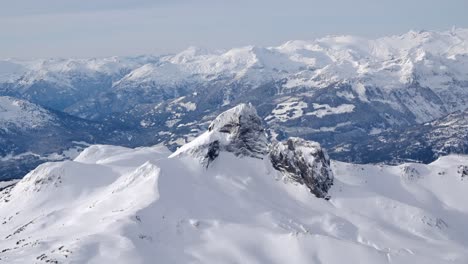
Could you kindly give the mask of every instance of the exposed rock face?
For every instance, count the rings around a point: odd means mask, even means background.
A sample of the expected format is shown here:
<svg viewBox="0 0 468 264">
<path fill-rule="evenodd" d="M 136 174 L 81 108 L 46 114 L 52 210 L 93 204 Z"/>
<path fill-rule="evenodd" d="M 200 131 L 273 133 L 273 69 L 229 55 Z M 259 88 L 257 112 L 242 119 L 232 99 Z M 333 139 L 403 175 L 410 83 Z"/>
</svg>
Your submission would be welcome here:
<svg viewBox="0 0 468 264">
<path fill-rule="evenodd" d="M 305 184 L 313 194 L 320 198 L 326 197 L 328 191 L 333 183 L 333 174 L 330 167 L 330 161 L 326 151 L 322 149 L 318 143 L 294 137 L 287 140 L 288 141 L 274 143 L 272 144 L 270 154 L 270 159 L 274 168 L 278 170 L 298 183 Z"/>
<path fill-rule="evenodd" d="M 267 153 L 267 140 L 264 128 L 263 128 L 261 119 L 258 115 L 254 107 L 250 104 L 241 104 L 219 115 L 209 126 L 209 131 L 213 131 L 217 133 L 227 133 L 229 138 L 229 143 L 224 146 L 225 150 L 233 153 L 239 156 L 243 156 L 260 157 Z"/>
<path fill-rule="evenodd" d="M 326 197 L 327 193 L 333 182 L 333 176 L 330 166 L 330 161 L 328 156 L 318 143 L 298 138 L 291 138 L 284 142 L 270 144 L 266 137 L 265 131 L 262 122 L 255 109 L 251 104 L 241 104 L 220 114 L 209 126 L 208 131 L 198 137 L 175 152 L 171 157 L 186 156 L 190 156 L 199 159 L 202 164 L 207 167 L 218 157 L 220 152 L 224 151 L 232 153 L 239 157 L 267 158 L 269 152 L 269 157 L 275 169 L 281 172 L 292 180 L 301 184 L 305 184 L 313 194 L 320 198 Z"/>
<path fill-rule="evenodd" d="M 460 175 L 462 179 L 468 177 L 468 165 L 459 165 L 458 168 L 458 172 Z"/>
<path fill-rule="evenodd" d="M 255 109 L 251 104 L 241 104 L 220 114 L 210 125 L 207 132 L 206 132 L 191 142 L 185 145 L 175 152 L 172 156 L 190 155 L 200 159 L 202 163 L 207 166 L 218 156 L 220 151 L 225 151 L 230 152 L 240 157 L 246 156 L 248 157 L 263 158 L 268 152 L 268 143 L 262 122 Z"/>
</svg>

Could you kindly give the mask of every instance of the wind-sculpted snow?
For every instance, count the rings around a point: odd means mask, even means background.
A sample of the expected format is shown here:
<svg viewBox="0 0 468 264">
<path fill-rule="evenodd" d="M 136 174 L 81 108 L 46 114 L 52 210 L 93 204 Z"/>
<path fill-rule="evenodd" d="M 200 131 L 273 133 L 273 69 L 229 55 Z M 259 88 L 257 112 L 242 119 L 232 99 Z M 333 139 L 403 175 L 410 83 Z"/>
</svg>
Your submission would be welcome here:
<svg viewBox="0 0 468 264">
<path fill-rule="evenodd" d="M 305 185 L 291 181 L 273 167 L 269 159 L 238 157 L 229 152 L 220 152 L 207 170 L 196 158 L 190 156 L 167 158 L 171 153 L 163 147 L 130 149 L 121 147 L 99 145 L 90 147 L 73 161 L 43 164 L 16 184 L 0 190 L 0 263 L 153 263 L 157 261 L 163 263 L 315 263 L 340 264 L 349 262 L 367 264 L 391 263 L 412 264 L 466 263 L 468 259 L 468 232 L 465 225 L 468 220 L 467 194 L 468 182 L 461 166 L 468 164 L 468 156 L 446 156 L 429 165 L 415 164 L 403 164 L 399 166 L 361 165 L 332 162 L 331 168 L 335 176 L 329 200 L 316 198 Z"/>
<path fill-rule="evenodd" d="M 282 172 L 288 177 L 295 181 L 306 185 L 314 195 L 321 198 L 326 197 L 327 193 L 333 182 L 333 174 L 330 168 L 330 161 L 326 151 L 322 149 L 318 143 L 304 140 L 300 138 L 290 138 L 284 142 L 277 142 L 272 144 L 270 154 L 270 159 L 273 167 Z"/>
</svg>

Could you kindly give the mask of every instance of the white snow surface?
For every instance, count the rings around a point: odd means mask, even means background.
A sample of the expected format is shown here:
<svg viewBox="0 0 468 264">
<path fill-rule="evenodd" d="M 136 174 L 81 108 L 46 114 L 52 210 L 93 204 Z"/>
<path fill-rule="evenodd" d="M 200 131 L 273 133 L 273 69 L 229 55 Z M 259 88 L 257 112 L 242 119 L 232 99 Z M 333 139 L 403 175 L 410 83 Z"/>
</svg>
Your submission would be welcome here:
<svg viewBox="0 0 468 264">
<path fill-rule="evenodd" d="M 302 117 L 304 113 L 303 109 L 308 107 L 307 103 L 302 101 L 298 98 L 291 98 L 283 102 L 278 104 L 272 111 L 271 115 L 267 116 L 264 120 L 271 121 L 272 119 L 276 119 L 281 122 L 285 122 L 289 120 L 296 119 Z"/>
<path fill-rule="evenodd" d="M 160 146 L 132 149 L 121 147 L 97 145 L 86 148 L 75 160 L 42 164 L 14 186 L 0 192 L 0 263 L 156 263 L 324 263 L 331 264 L 354 263 L 429 263 L 468 263 L 468 210 L 467 197 L 468 179 L 462 177 L 457 167 L 468 162 L 467 156 L 446 156 L 429 165 L 405 164 L 398 166 L 361 165 L 333 162 L 332 166 L 335 176 L 335 183 L 330 192 L 331 200 L 317 199 L 304 186 L 291 183 L 271 166 L 269 159 L 239 158 L 224 151 L 207 169 L 190 157 L 168 157 L 171 152 Z"/>
<path fill-rule="evenodd" d="M 411 31 L 406 34 L 375 39 L 368 39 L 352 36 L 332 36 L 309 41 L 289 41 L 277 47 L 261 47 L 249 46 L 223 51 L 202 51 L 193 47 L 178 54 L 164 57 L 159 65 L 146 65 L 135 70 L 122 81 L 141 82 L 151 81 L 163 84 L 171 84 L 208 81 L 220 78 L 230 78 L 234 81 L 242 81 L 255 86 L 270 81 L 287 79 L 284 88 L 305 87 L 325 87 L 333 82 L 347 81 L 360 89 L 360 99 L 365 100 L 365 86 L 377 86 L 390 89 L 401 87 L 412 82 L 415 76 L 421 76 L 420 82 L 423 87 L 447 88 L 455 80 L 468 80 L 468 75 L 465 69 L 468 64 L 468 29 L 454 29 L 446 32 L 428 31 Z"/>
<path fill-rule="evenodd" d="M 17 82 L 26 87 L 28 87 L 36 82 L 45 81 L 55 84 L 62 89 L 72 88 L 71 82 L 75 76 L 79 78 L 85 76 L 93 78 L 103 74 L 111 76 L 118 75 L 141 66 L 147 63 L 156 61 L 156 57 L 152 56 L 143 56 L 131 58 L 115 57 L 101 58 L 73 59 L 54 58 L 50 59 L 18 60 L 16 59 L 0 59 L 0 82 L 11 83 Z"/>
<path fill-rule="evenodd" d="M 7 129 L 12 126 L 23 129 L 26 128 L 34 128 L 39 127 L 44 125 L 50 121 L 52 121 L 53 117 L 48 111 L 41 107 L 32 103 L 23 100 L 10 97 L 6 96 L 0 96 L 0 129 Z"/>
<path fill-rule="evenodd" d="M 447 31 L 411 31 L 405 34 L 372 39 L 367 39 L 354 36 L 332 36 L 306 41 L 289 41 L 277 47 L 263 47 L 249 46 L 223 50 L 212 51 L 191 47 L 177 54 L 158 57 L 152 56 L 142 56 L 134 58 L 118 57 L 83 59 L 40 59 L 29 61 L 6 59 L 0 60 L 0 82 L 19 80 L 26 85 L 42 80 L 53 82 L 63 88 L 70 86 L 69 74 L 76 73 L 88 76 L 99 74 L 115 75 L 114 86 L 123 89 L 131 89 L 135 87 L 151 87 L 155 84 L 163 86 L 172 86 L 226 79 L 236 82 L 240 81 L 253 87 L 270 81 L 285 80 L 284 88 L 307 87 L 325 87 L 335 82 L 348 82 L 356 88 L 360 99 L 365 101 L 365 87 L 376 86 L 386 89 L 399 88 L 413 82 L 417 78 L 421 86 L 442 90 L 450 88 L 451 84 L 461 81 L 468 81 L 468 73 L 466 69 L 468 62 L 468 29 L 457 28 Z M 118 74 L 129 71 L 123 77 Z"/>
<path fill-rule="evenodd" d="M 325 116 L 330 115 L 346 113 L 350 113 L 354 111 L 355 106 L 351 104 L 343 104 L 336 107 L 332 107 L 327 104 L 318 104 L 314 103 L 313 106 L 316 110 L 312 112 L 307 113 L 307 115 L 313 115 L 318 117 L 321 118 Z"/>
</svg>

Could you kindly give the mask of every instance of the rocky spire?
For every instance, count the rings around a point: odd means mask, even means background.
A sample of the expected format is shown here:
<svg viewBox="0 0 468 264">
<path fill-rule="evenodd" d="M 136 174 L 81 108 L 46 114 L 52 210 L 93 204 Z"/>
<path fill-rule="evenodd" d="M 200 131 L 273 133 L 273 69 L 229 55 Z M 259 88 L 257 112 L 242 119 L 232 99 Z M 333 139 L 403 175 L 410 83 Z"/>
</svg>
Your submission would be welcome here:
<svg viewBox="0 0 468 264">
<path fill-rule="evenodd" d="M 241 104 L 220 114 L 210 125 L 207 132 L 206 132 L 191 142 L 183 146 L 171 156 L 181 156 L 189 154 L 201 160 L 201 162 L 207 166 L 218 156 L 220 151 L 227 151 L 241 157 L 245 156 L 259 158 L 263 158 L 268 152 L 268 143 L 262 121 L 255 109 L 251 104 Z"/>
<path fill-rule="evenodd" d="M 330 161 L 326 152 L 322 149 L 318 143 L 298 138 L 290 138 L 284 142 L 269 143 L 266 137 L 261 118 L 257 114 L 255 108 L 250 104 L 241 104 L 220 114 L 210 125 L 207 132 L 201 135 L 191 142 L 183 146 L 170 157 L 183 156 L 190 156 L 199 159 L 204 166 L 208 167 L 211 162 L 215 160 L 222 151 L 230 152 L 239 157 L 269 158 L 274 168 L 282 173 L 287 177 L 294 181 L 307 186 L 314 195 L 321 198 L 326 197 L 327 193 L 333 182 L 333 174 L 330 168 Z"/>
</svg>

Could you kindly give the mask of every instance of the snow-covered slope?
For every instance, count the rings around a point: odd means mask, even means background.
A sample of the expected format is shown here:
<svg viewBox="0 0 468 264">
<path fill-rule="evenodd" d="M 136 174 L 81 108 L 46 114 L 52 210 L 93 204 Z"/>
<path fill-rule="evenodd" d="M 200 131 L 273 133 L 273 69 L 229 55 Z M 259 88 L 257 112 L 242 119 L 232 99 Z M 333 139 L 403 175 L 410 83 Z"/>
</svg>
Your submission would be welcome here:
<svg viewBox="0 0 468 264">
<path fill-rule="evenodd" d="M 18 99 L 6 96 L 0 96 L 0 129 L 5 130 L 12 126 L 22 129 L 29 129 L 45 125 L 49 122 L 53 121 L 53 116 L 46 110 L 41 107 L 23 100 Z"/>
<path fill-rule="evenodd" d="M 112 87 L 112 84 L 127 74 L 132 70 L 146 63 L 155 61 L 155 57 L 151 56 L 141 56 L 143 57 L 127 58 L 111 57 L 107 58 L 73 59 L 47 59 L 25 60 L 16 60 L 12 59 L 0 60 L 0 95 L 8 95 L 22 98 L 41 105 L 58 110 L 63 110 L 67 107 L 83 100 L 92 98 Z"/>
<path fill-rule="evenodd" d="M 467 193 L 466 156 L 446 156 L 429 165 L 405 164 L 399 166 L 355 165 L 333 161 L 335 183 L 329 193 L 330 200 L 318 199 L 303 185 L 293 183 L 276 171 L 268 159 L 261 160 L 249 157 L 240 158 L 223 151 L 208 169 L 192 158 L 166 158 L 171 153 L 163 147 L 131 149 L 110 146 L 96 145 L 88 148 L 73 161 L 42 164 L 14 186 L 0 192 L 0 236 L 0 262 L 8 263 L 152 263 L 156 260 L 163 263 L 315 263 L 340 264 L 344 262 L 375 263 L 466 263 L 468 259 L 468 233 L 465 225 L 468 220 Z"/>
<path fill-rule="evenodd" d="M 431 164 L 403 164 L 398 166 L 358 165 L 330 161 L 325 151 L 316 143 L 293 137 L 285 143 L 269 143 L 260 134 L 263 130 L 252 105 L 241 105 L 223 113 L 212 122 L 210 130 L 173 154 L 163 145 L 133 149 L 106 145 L 91 145 L 72 161 L 42 164 L 14 185 L 0 187 L 0 261 L 7 263 L 152 263 L 156 260 L 163 263 L 315 263 L 340 264 L 344 262 L 375 263 L 466 263 L 468 259 L 468 231 L 465 227 L 468 217 L 467 195 L 468 157 L 451 155 L 439 159 Z M 208 166 L 203 159 L 217 140 L 219 145 Z M 252 152 L 261 142 L 262 152 Z"/>
<path fill-rule="evenodd" d="M 0 96 L 0 181 L 22 177 L 41 163 L 51 160 L 64 160 L 76 156 L 76 152 L 80 151 L 91 143 L 98 142 L 112 144 L 118 143 L 132 146 L 131 135 L 125 128 L 119 129 L 106 127 L 98 123 L 85 120 L 69 115 L 45 108 L 22 99 L 5 96 Z"/>
<path fill-rule="evenodd" d="M 28 87 L 39 81 L 43 81 L 53 83 L 57 86 L 64 88 L 74 88 L 72 83 L 74 78 L 85 77 L 91 75 L 105 75 L 117 77 L 127 72 L 131 69 L 141 66 L 143 64 L 154 61 L 156 57 L 148 56 L 130 58 L 120 57 L 80 59 L 49 59 L 21 60 L 9 59 L 1 60 L 0 69 L 1 76 L 11 76 L 11 78 L 5 78 L 0 80 L 4 81 L 15 82 L 15 75 L 22 86 Z"/>
</svg>

